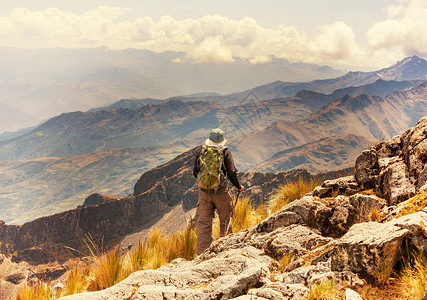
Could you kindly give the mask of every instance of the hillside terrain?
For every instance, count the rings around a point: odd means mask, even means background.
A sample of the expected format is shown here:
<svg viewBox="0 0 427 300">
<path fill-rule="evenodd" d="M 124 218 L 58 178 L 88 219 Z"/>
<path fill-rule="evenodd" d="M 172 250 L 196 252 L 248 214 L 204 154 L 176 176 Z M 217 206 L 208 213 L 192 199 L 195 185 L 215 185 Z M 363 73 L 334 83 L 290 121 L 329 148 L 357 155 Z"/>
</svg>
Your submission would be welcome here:
<svg viewBox="0 0 427 300">
<path fill-rule="evenodd" d="M 413 126 L 414 119 L 422 117 L 427 113 L 427 86 L 424 82 L 418 86 L 401 92 L 393 92 L 383 99 L 377 96 L 361 95 L 356 97 L 344 96 L 332 101 L 326 106 L 315 112 L 308 117 L 293 122 L 285 121 L 277 121 L 265 129 L 239 139 L 231 140 L 237 145 L 235 151 L 246 169 L 271 158 L 276 153 L 291 148 L 297 147 L 325 138 L 342 134 L 353 134 L 376 139 L 389 138 L 402 132 L 408 127 Z"/>
<path fill-rule="evenodd" d="M 178 156 L 174 159 L 142 174 L 134 186 L 133 193 L 119 200 L 111 201 L 98 205 L 78 208 L 40 218 L 21 225 L 7 225 L 0 222 L 0 247 L 1 253 L 12 256 L 14 262 L 25 261 L 35 264 L 45 264 L 57 261 L 64 262 L 70 258 L 75 257 L 76 252 L 70 251 L 67 246 L 84 253 L 88 246 L 84 243 L 86 235 L 90 234 L 96 242 L 102 241 L 108 245 L 112 244 L 116 245 L 128 235 L 143 229 L 145 225 L 166 213 L 171 209 L 181 204 L 185 212 L 192 209 L 197 205 L 197 186 L 192 174 L 194 156 L 198 148 L 194 148 Z M 247 186 L 246 193 L 250 194 L 255 203 L 269 197 L 282 182 L 293 181 L 299 178 L 309 179 L 313 176 L 304 170 L 294 170 L 289 172 L 276 174 L 268 173 L 239 173 L 239 178 Z M 330 178 L 338 175 L 334 172 L 330 174 L 324 174 L 323 177 Z"/>
<path fill-rule="evenodd" d="M 172 100 L 156 105 L 146 105 L 133 109 L 127 108 L 109 109 L 84 113 L 80 112 L 64 114 L 49 120 L 27 133 L 11 139 L 0 141 L 0 160 L 19 160 L 43 157 L 63 157 L 123 147 L 141 147 L 174 142 L 187 139 L 201 141 L 206 136 L 211 128 L 222 126 L 229 136 L 239 136 L 253 133 L 265 129 L 260 135 L 269 136 L 271 131 L 277 131 L 274 127 L 287 126 L 311 136 L 298 141 L 296 137 L 290 138 L 295 141 L 285 146 L 296 146 L 332 135 L 351 133 L 373 138 L 388 137 L 402 132 L 406 127 L 410 126 L 426 113 L 426 82 L 421 82 L 410 89 L 390 93 L 384 99 L 377 96 L 343 96 L 339 98 L 308 91 L 301 91 L 292 97 L 255 102 L 253 99 L 234 107 L 226 108 L 211 102 L 183 102 L 179 100 Z M 342 126 L 344 118 L 347 127 Z"/>
<path fill-rule="evenodd" d="M 61 212 L 75 208 L 83 203 L 87 196 L 96 192 L 123 197 L 129 195 L 132 191 L 135 183 L 141 174 L 169 160 L 193 146 L 188 143 L 183 142 L 159 147 L 154 146 L 138 148 L 129 148 L 113 149 L 63 158 L 57 157 L 42 158 L 23 161 L 0 161 L 0 200 L 1 206 L 0 219 L 9 224 L 22 224 L 39 217 Z"/>
<path fill-rule="evenodd" d="M 292 121 L 308 116 L 330 102 L 333 97 L 313 92 L 301 91 L 292 97 L 256 102 L 252 99 L 233 107 L 224 107 L 213 102 L 196 101 L 186 102 L 177 99 L 166 101 L 161 101 L 158 105 L 149 104 L 133 108 L 121 107 L 114 109 L 96 110 L 89 112 L 76 112 L 64 114 L 51 119 L 31 130 L 11 139 L 0 141 L 0 160 L 21 160 L 54 156 L 63 157 L 123 147 L 142 147 L 189 140 L 203 141 L 211 129 L 220 126 L 226 129 L 227 135 L 241 135 L 263 129 L 275 121 L 286 119 Z M 122 101 L 117 105 L 131 106 L 128 101 Z"/>
<path fill-rule="evenodd" d="M 309 299 L 309 295 L 333 296 L 345 299 L 362 299 L 358 292 L 371 299 L 370 290 L 375 285 L 384 291 L 374 299 L 402 299 L 419 299 L 427 294 L 427 286 L 423 280 L 426 268 L 422 263 L 406 260 L 404 252 L 408 256 L 427 255 L 427 231 L 425 225 L 427 221 L 426 177 L 427 163 L 419 156 L 427 151 L 427 117 L 401 135 L 380 143 L 362 152 L 355 162 L 355 175 L 327 181 L 312 192 L 293 202 L 251 228 L 221 238 L 212 244 L 204 253 L 192 260 L 177 260 L 156 270 L 144 270 L 135 272 L 122 282 L 104 290 L 67 296 L 66 300 L 103 299 L 183 298 L 216 299 Z M 394 272 L 402 274 L 402 268 L 420 276 L 420 280 L 414 275 L 410 277 L 413 281 L 394 285 L 391 277 Z M 378 220 L 372 221 L 372 210 L 380 211 Z M 366 187 L 373 188 L 373 194 L 367 194 Z M 389 187 L 388 193 L 383 194 L 384 185 Z M 279 265 L 289 257 L 288 264 Z M 321 295 L 321 286 L 325 289 Z"/>
<path fill-rule="evenodd" d="M 377 140 L 351 134 L 345 134 L 322 139 L 314 142 L 305 144 L 301 146 L 289 149 L 275 153 L 271 158 L 251 168 L 250 171 L 265 172 L 285 172 L 297 168 L 305 169 L 312 173 L 318 173 L 326 171 L 340 170 L 353 165 L 355 160 L 361 151 L 375 144 Z"/>
<path fill-rule="evenodd" d="M 423 117 L 414 127 L 388 140 L 380 142 L 361 153 L 356 159 L 353 175 L 326 181 L 312 192 L 285 206 L 276 213 L 249 229 L 232 234 L 218 240 L 200 256 L 191 261 L 179 260 L 158 270 L 148 270 L 135 272 L 123 282 L 102 291 L 73 295 L 64 299 L 134 299 L 162 297 L 167 298 L 188 297 L 228 299 L 246 295 L 246 299 L 257 297 L 281 299 L 295 299 L 306 296 L 311 288 L 325 280 L 334 280 L 335 284 L 363 292 L 368 283 L 381 283 L 403 264 L 402 251 L 427 254 L 427 237 L 425 225 L 427 221 L 425 192 L 427 180 L 427 117 Z M 180 202 L 185 210 L 195 206 L 197 192 L 191 176 L 192 160 L 197 149 L 192 149 L 170 161 L 143 174 L 135 185 L 134 192 L 126 198 L 88 207 L 84 207 L 32 221 L 20 226 L 0 224 L 1 252 L 5 263 L 26 261 L 35 264 L 66 260 L 76 254 L 68 251 L 63 246 L 83 250 L 82 236 L 89 233 L 94 239 L 117 245 L 125 236 L 137 231 L 150 219 L 157 217 Z M 255 203 L 262 203 L 279 184 L 301 177 L 310 179 L 310 174 L 302 170 L 295 170 L 287 173 L 240 173 L 240 180 L 249 186 L 246 190 L 251 196 Z M 286 267 L 280 267 L 279 261 L 291 252 L 292 259 Z M 372 223 L 372 210 L 378 210 L 379 217 Z M 18 283 L 26 279 L 17 275 L 13 279 Z"/>
</svg>

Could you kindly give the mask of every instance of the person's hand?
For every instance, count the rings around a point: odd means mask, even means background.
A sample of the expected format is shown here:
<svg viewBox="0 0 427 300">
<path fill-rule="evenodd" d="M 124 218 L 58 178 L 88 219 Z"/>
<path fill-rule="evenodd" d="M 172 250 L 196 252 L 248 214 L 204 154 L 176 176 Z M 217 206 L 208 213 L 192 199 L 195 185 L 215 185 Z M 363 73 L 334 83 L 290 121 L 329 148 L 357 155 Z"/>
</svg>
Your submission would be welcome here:
<svg viewBox="0 0 427 300">
<path fill-rule="evenodd" d="M 243 186 L 240 186 L 240 189 L 238 189 L 239 192 L 243 192 L 244 188 Z"/>
</svg>

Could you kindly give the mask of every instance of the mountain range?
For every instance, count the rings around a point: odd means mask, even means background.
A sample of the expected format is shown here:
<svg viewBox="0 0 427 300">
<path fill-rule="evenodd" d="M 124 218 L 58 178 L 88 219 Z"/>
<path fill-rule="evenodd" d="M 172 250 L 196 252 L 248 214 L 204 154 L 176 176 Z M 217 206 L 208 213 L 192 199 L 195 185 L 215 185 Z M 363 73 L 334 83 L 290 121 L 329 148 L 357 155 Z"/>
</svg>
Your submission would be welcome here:
<svg viewBox="0 0 427 300">
<path fill-rule="evenodd" d="M 224 129 L 239 170 L 285 171 L 303 167 L 313 172 L 332 171 L 352 166 L 356 153 L 379 140 L 401 133 L 426 114 L 427 85 L 425 78 L 423 59 L 412 57 L 404 60 L 387 69 L 368 73 L 351 73 L 333 80 L 308 82 L 306 87 L 324 84 L 323 89 L 339 88 L 327 94 L 305 89 L 297 91 L 293 96 L 281 97 L 288 92 L 284 84 L 279 82 L 228 95 L 230 100 L 225 101 L 225 97 L 210 93 L 201 93 L 161 100 L 151 99 L 124 99 L 109 106 L 102 106 L 86 112 L 65 113 L 50 119 L 36 127 L 8 135 L 3 134 L 0 140 L 0 219 L 8 223 L 21 223 L 51 213 L 70 209 L 82 204 L 87 195 L 96 192 L 122 197 L 127 194 L 139 174 L 164 162 L 181 151 L 185 151 L 203 143 L 212 127 L 219 127 Z M 370 82 L 365 85 L 348 87 L 349 82 Z M 379 77 L 394 77 L 405 81 L 387 81 Z M 283 95 L 264 100 L 269 95 Z"/>
<path fill-rule="evenodd" d="M 328 78 L 337 76 L 344 73 L 328 67 L 309 64 L 291 63 L 286 60 L 273 58 L 271 63 L 253 64 L 246 61 L 237 61 L 231 64 L 200 64 L 185 60 L 184 53 L 167 51 L 162 53 L 156 53 L 151 51 L 130 49 L 119 51 L 110 50 L 104 47 L 89 49 L 19 49 L 0 47 L 0 68 L 3 72 L 0 76 L 0 102 L 24 113 L 31 114 L 36 121 L 30 124 L 23 122 L 28 120 L 15 116 L 15 121 L 23 127 L 36 124 L 61 113 L 79 110 L 85 111 L 95 107 L 108 105 L 122 98 L 143 97 L 163 98 L 209 91 L 215 91 L 223 94 L 246 89 L 278 79 L 307 81 L 317 78 Z M 0 119 L 0 132 L 18 129 L 10 129 L 7 123 Z"/>
<path fill-rule="evenodd" d="M 298 147 L 292 148 L 275 153 L 272 157 L 253 167 L 249 170 L 260 172 L 282 172 L 298 168 L 305 169 L 314 174 L 322 172 L 326 170 L 336 170 L 347 167 L 352 165 L 361 151 L 375 144 L 377 140 L 351 134 L 345 134 L 322 139 L 314 142 L 308 143 Z"/>
<path fill-rule="evenodd" d="M 427 111 L 427 82 L 423 82 L 418 86 L 404 91 L 394 92 L 384 98 L 364 94 L 356 97 L 352 97 L 347 95 L 334 100 L 309 116 L 295 121 L 276 121 L 263 130 L 230 141 L 235 145 L 234 151 L 247 169 L 270 158 L 276 153 L 291 148 L 296 147 L 325 138 L 343 134 L 353 134 L 379 140 L 401 133 L 417 119 L 425 115 Z"/>
</svg>

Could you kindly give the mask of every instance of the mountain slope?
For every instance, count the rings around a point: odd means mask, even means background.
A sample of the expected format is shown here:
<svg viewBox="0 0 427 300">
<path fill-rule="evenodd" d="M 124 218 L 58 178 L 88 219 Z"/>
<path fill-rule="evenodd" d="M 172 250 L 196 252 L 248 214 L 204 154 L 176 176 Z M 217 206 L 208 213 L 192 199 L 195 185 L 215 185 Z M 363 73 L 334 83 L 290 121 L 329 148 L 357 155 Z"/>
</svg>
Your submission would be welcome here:
<svg viewBox="0 0 427 300">
<path fill-rule="evenodd" d="M 179 154 L 193 146 L 183 143 L 158 146 L 156 147 L 130 148 L 124 149 L 112 149 L 105 151 L 64 158 L 55 157 L 35 159 L 26 161 L 0 161 L 0 219 L 11 224 L 20 224 L 39 217 L 72 209 L 82 204 L 85 198 L 89 195 L 96 192 L 123 197 L 131 193 L 135 183 L 142 173 L 171 159 Z"/>
<path fill-rule="evenodd" d="M 388 138 L 403 132 L 407 128 L 414 125 L 417 116 L 425 116 L 427 112 L 427 84 L 424 82 L 418 86 L 405 91 L 391 93 L 385 99 L 375 96 L 362 95 L 355 97 L 345 96 L 337 99 L 308 117 L 294 122 L 280 121 L 274 123 L 264 130 L 230 141 L 237 144 L 236 150 L 245 168 L 249 168 L 272 157 L 274 153 L 332 136 L 349 133 L 374 139 Z"/>
<path fill-rule="evenodd" d="M 297 168 L 307 169 L 310 173 L 317 173 L 342 169 L 353 166 L 355 160 L 361 151 L 368 148 L 376 142 L 376 140 L 350 134 L 345 134 L 326 138 L 297 147 L 288 149 L 274 154 L 271 158 L 257 165 L 250 169 L 251 171 L 264 172 L 285 172 Z"/>
<path fill-rule="evenodd" d="M 0 102 L 0 132 L 10 132 L 15 131 L 21 128 L 30 126 L 35 125 L 38 123 L 36 119 L 30 115 L 19 110 L 11 107 L 10 106 Z"/>
<path fill-rule="evenodd" d="M 371 72 L 351 72 L 339 77 L 331 79 L 316 80 L 308 82 L 288 82 L 278 81 L 268 84 L 256 87 L 252 89 L 228 95 L 228 98 L 220 99 L 217 102 L 225 105 L 228 101 L 234 104 L 245 98 L 248 94 L 253 93 L 261 99 L 266 99 L 279 98 L 291 96 L 302 90 L 308 90 L 326 94 L 332 93 L 336 90 L 352 87 L 361 86 L 372 84 L 379 80 L 395 81 L 410 80 L 427 80 L 427 61 L 416 56 L 406 58 L 387 68 Z"/>
<path fill-rule="evenodd" d="M 194 139 L 201 136 L 192 135 L 196 124 L 199 130 L 210 128 L 218 124 L 214 113 L 220 108 L 217 104 L 203 102 L 187 103 L 179 101 L 171 101 L 157 106 L 145 106 L 136 110 L 128 109 L 108 110 L 89 113 L 78 112 L 63 114 L 44 123 L 29 133 L 14 139 L 0 142 L 0 160 L 18 160 L 42 157 L 62 157 L 124 147 L 137 147 L 170 143 L 188 138 Z"/>
<path fill-rule="evenodd" d="M 148 146 L 181 141 L 186 139 L 200 141 L 205 139 L 211 128 L 220 126 L 225 129 L 228 135 L 240 135 L 264 129 L 274 121 L 285 119 L 293 121 L 305 117 L 331 101 L 333 97 L 313 92 L 303 91 L 292 97 L 261 102 L 249 100 L 237 106 L 226 108 L 211 102 L 184 102 L 180 100 L 158 101 L 158 105 L 149 105 L 139 106 L 140 102 L 130 101 L 121 101 L 117 103 L 117 109 L 96 110 L 89 112 L 77 112 L 60 115 L 45 122 L 30 132 L 9 140 L 0 141 L 0 159 L 17 160 L 54 156 L 61 157 L 76 155 L 115 148 Z M 120 108 L 124 105 L 136 108 Z"/>
<path fill-rule="evenodd" d="M 402 91 L 417 86 L 423 82 L 419 80 L 407 81 L 398 81 L 392 80 L 388 81 L 379 79 L 373 83 L 365 85 L 359 86 L 353 86 L 346 88 L 335 90 L 331 95 L 334 99 L 340 97 L 347 95 L 355 97 L 360 95 L 365 94 L 372 96 L 378 96 L 383 98 L 393 92 L 398 91 Z"/>
<path fill-rule="evenodd" d="M 82 207 L 40 218 L 22 225 L 7 225 L 0 220 L 0 253 L 13 257 L 13 261 L 18 262 L 23 260 L 35 264 L 41 264 L 51 262 L 63 262 L 76 256 L 76 252 L 70 251 L 68 246 L 85 254 L 87 246 L 84 242 L 89 234 L 95 243 L 102 242 L 106 245 L 117 245 L 127 236 L 143 230 L 147 224 L 163 216 L 178 205 L 182 205 L 184 212 L 193 209 L 197 203 L 197 187 L 196 182 L 192 175 L 192 167 L 197 147 L 179 155 L 173 159 L 142 174 L 135 185 L 133 193 L 126 198 L 110 201 L 96 206 Z M 282 183 L 298 180 L 298 178 L 309 179 L 313 176 L 305 170 L 294 170 L 289 172 L 276 174 L 268 173 L 238 173 L 239 179 L 247 187 L 245 193 L 251 196 L 253 203 L 257 204 L 269 198 Z M 338 173 L 332 172 L 327 174 L 321 174 L 322 178 L 335 178 Z"/>
</svg>

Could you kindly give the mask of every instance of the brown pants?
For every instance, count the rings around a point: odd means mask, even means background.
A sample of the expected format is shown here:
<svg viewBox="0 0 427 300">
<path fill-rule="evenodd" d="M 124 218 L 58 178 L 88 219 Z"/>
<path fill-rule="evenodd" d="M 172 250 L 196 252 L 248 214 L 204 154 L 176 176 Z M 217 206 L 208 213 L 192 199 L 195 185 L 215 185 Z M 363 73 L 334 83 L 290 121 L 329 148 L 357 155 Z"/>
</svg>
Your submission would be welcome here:
<svg viewBox="0 0 427 300">
<path fill-rule="evenodd" d="M 209 193 L 199 190 L 197 209 L 198 220 L 197 221 L 197 254 L 199 255 L 205 251 L 209 247 L 212 242 L 212 222 L 216 208 L 218 212 L 220 221 L 220 236 L 224 236 L 226 231 L 232 210 L 232 200 L 228 192 L 229 191 L 214 193 Z M 229 231 L 231 233 L 231 225 Z"/>
</svg>

